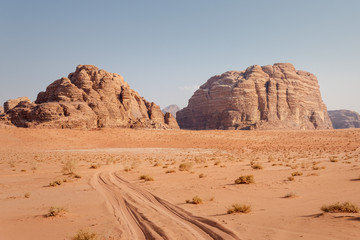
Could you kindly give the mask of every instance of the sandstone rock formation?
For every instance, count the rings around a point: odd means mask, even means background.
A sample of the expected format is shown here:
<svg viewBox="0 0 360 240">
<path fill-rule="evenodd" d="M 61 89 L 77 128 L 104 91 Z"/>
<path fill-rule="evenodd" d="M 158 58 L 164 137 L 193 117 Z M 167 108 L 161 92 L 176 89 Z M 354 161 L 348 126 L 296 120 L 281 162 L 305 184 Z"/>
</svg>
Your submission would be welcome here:
<svg viewBox="0 0 360 240">
<path fill-rule="evenodd" d="M 26 97 L 20 97 L 18 98 L 9 100 L 4 103 L 4 112 L 6 112 L 12 109 L 17 106 L 20 102 L 26 102 L 30 103 L 31 101 Z"/>
<path fill-rule="evenodd" d="M 180 128 L 189 129 L 331 129 L 332 125 L 328 115 L 326 107 L 322 100 L 317 79 L 313 74 L 304 71 L 296 70 L 292 64 L 286 63 L 278 63 L 273 65 L 261 66 L 255 65 L 248 68 L 244 71 L 231 71 L 212 77 L 196 91 L 190 99 L 187 107 L 177 112 L 177 118 Z"/>
<path fill-rule="evenodd" d="M 180 109 L 177 105 L 173 104 L 171 105 L 170 105 L 162 109 L 162 112 L 165 114 L 167 112 L 171 113 L 176 119 L 176 114 Z"/>
<path fill-rule="evenodd" d="M 330 119 L 331 119 L 333 126 L 335 129 L 354 128 L 360 128 L 360 114 L 354 111 L 346 110 L 331 110 L 333 111 L 328 111 Z"/>
<path fill-rule="evenodd" d="M 39 93 L 34 104 L 27 100 L 19 101 L 8 101 L 7 110 L 6 114 L 14 126 L 23 127 L 52 128 L 84 128 L 123 127 L 159 128 L 164 129 L 179 127 L 172 122 L 170 127 L 165 121 L 169 122 L 168 118 L 161 112 L 160 107 L 153 103 L 148 102 L 135 91 L 130 88 L 120 75 L 101 70 L 94 66 L 90 65 L 79 65 L 74 72 L 65 77 L 55 81 L 47 87 L 46 91 Z"/>
<path fill-rule="evenodd" d="M 4 108 L 0 106 L 0 114 L 3 114 L 4 112 Z"/>
</svg>

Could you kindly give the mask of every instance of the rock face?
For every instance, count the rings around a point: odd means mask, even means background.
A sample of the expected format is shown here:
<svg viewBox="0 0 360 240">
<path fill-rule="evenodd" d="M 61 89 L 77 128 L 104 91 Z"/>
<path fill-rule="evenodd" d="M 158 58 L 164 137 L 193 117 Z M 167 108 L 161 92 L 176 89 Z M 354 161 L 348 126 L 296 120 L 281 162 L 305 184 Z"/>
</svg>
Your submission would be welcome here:
<svg viewBox="0 0 360 240">
<path fill-rule="evenodd" d="M 177 112 L 177 118 L 180 128 L 187 129 L 331 129 L 332 125 L 328 115 L 326 107 L 322 100 L 317 79 L 313 74 L 303 71 L 297 71 L 292 64 L 286 63 L 278 63 L 273 65 L 261 66 L 255 65 L 248 68 L 244 71 L 231 71 L 212 77 L 196 91 L 190 99 L 187 107 Z"/>
<path fill-rule="evenodd" d="M 331 119 L 333 126 L 335 129 L 354 128 L 360 128 L 360 114 L 356 112 L 348 110 L 331 110 L 333 111 L 328 111 L 330 119 Z"/>
<path fill-rule="evenodd" d="M 3 114 L 4 112 L 4 108 L 0 106 L 0 114 Z"/>
<path fill-rule="evenodd" d="M 171 105 L 170 105 L 162 109 L 162 111 L 165 115 L 168 112 L 172 114 L 175 118 L 176 116 L 176 114 L 180 109 L 177 105 L 173 104 Z"/>
<path fill-rule="evenodd" d="M 4 103 L 4 112 L 6 112 L 12 109 L 17 106 L 20 102 L 26 102 L 30 103 L 31 101 L 26 97 L 18 97 L 20 98 L 14 99 L 9 100 Z"/>
<path fill-rule="evenodd" d="M 90 65 L 79 65 L 74 72 L 65 77 L 55 81 L 47 87 L 46 91 L 39 93 L 35 102 L 25 101 L 18 101 L 18 103 L 7 107 L 9 109 L 6 113 L 10 120 L 15 126 L 22 127 L 51 128 L 78 128 L 82 129 L 91 128 L 115 127 L 154 128 L 166 129 L 177 127 L 173 124 L 171 126 L 166 123 L 167 119 L 156 104 L 148 102 L 135 91 L 130 88 L 120 75 L 101 70 L 94 66 Z"/>
</svg>

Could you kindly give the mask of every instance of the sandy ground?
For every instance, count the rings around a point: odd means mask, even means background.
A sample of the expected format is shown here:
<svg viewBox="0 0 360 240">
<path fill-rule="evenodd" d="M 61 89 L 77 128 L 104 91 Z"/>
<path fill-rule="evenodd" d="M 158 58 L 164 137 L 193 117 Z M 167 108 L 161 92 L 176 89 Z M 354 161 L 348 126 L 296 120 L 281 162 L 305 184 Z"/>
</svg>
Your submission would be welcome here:
<svg viewBox="0 0 360 240">
<path fill-rule="evenodd" d="M 105 129 L 92 131 L 29 129 L 0 129 L 0 240 L 23 239 L 72 239 L 80 229 L 97 235 L 99 239 L 303 239 L 360 239 L 360 213 L 323 213 L 320 208 L 324 205 L 348 201 L 360 207 L 360 130 L 302 131 L 209 131 Z M 234 204 L 251 205 L 251 212 L 244 214 L 227 214 L 227 210 Z M 255 184 L 234 184 L 234 180 L 243 175 L 254 175 Z M 56 216 L 47 216 L 50 207 L 58 207 L 63 210 Z M 187 203 L 197 196 L 202 200 L 201 204 Z M 75 173 L 64 175 L 64 165 Z M 139 179 L 144 174 L 154 180 L 148 181 Z M 288 178 L 295 172 L 300 173 L 293 180 Z M 56 181 L 62 184 L 53 187 L 48 185 Z M 185 164 L 185 171 L 179 171 L 180 164 Z M 285 198 L 291 192 L 295 197 Z M 258 165 L 261 169 L 254 169 Z"/>
</svg>

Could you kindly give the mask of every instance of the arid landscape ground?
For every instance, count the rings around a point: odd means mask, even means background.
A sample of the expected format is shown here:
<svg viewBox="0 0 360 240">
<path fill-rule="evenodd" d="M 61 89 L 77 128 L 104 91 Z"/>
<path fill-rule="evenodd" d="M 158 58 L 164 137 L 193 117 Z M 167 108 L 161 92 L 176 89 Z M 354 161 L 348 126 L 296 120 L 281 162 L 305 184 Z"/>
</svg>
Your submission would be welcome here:
<svg viewBox="0 0 360 240">
<path fill-rule="evenodd" d="M 71 239 L 81 230 L 86 233 L 95 233 L 98 239 L 275 239 L 317 239 L 321 240 L 336 239 L 360 239 L 360 213 L 324 213 L 320 207 L 338 202 L 348 202 L 360 206 L 360 130 L 282 131 L 204 131 L 107 129 L 82 131 L 78 130 L 33 129 L 11 128 L 0 130 L 0 239 Z M 250 213 L 227 213 L 232 204 L 251 206 Z M 254 184 L 234 184 L 236 178 L 253 174 Z"/>
</svg>

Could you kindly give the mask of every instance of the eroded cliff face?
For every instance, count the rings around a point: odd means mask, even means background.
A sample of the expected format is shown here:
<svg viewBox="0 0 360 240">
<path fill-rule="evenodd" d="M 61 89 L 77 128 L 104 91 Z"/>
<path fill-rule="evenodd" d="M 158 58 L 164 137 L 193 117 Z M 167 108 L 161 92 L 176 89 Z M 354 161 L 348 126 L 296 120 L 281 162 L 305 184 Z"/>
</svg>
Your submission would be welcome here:
<svg viewBox="0 0 360 240">
<path fill-rule="evenodd" d="M 331 110 L 333 111 L 328 111 L 330 119 L 331 119 L 333 126 L 335 129 L 354 128 L 360 128 L 360 114 L 354 111 L 346 110 Z"/>
<path fill-rule="evenodd" d="M 322 100 L 317 79 L 313 74 L 303 71 L 297 71 L 291 63 L 278 63 L 273 65 L 261 66 L 255 65 L 248 68 L 244 71 L 229 71 L 211 78 L 196 91 L 189 101 L 188 106 L 178 112 L 176 117 L 180 127 L 184 129 L 331 129 L 332 125 L 328 115 L 326 107 Z"/>
<path fill-rule="evenodd" d="M 11 100 L 5 103 L 6 108 L 6 114 L 13 125 L 20 127 L 55 128 L 77 128 L 86 129 L 90 128 L 117 127 L 156 128 L 161 129 L 178 128 L 178 125 L 172 122 L 171 126 L 166 123 L 170 121 L 161 111 L 159 106 L 154 103 L 147 101 L 129 86 L 119 74 L 111 73 L 91 65 L 79 65 L 73 73 L 68 76 L 55 81 L 47 87 L 46 91 L 39 93 L 35 102 L 33 103 L 26 99 Z"/>
</svg>

